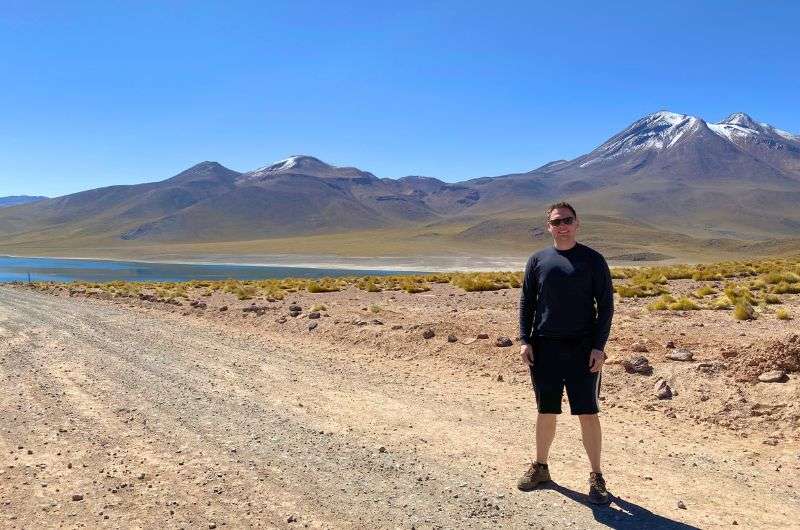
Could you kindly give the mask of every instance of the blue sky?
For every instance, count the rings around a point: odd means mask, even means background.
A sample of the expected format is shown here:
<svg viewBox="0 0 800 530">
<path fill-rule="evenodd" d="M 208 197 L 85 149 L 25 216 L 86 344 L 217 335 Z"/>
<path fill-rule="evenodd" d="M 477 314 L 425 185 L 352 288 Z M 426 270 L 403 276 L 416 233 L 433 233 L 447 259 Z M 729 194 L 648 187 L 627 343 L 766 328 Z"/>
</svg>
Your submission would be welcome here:
<svg viewBox="0 0 800 530">
<path fill-rule="evenodd" d="M 293 154 L 312 154 L 334 165 L 354 165 L 382 177 L 426 175 L 453 181 L 532 169 L 551 160 L 579 156 L 643 115 L 663 108 L 716 121 L 737 110 L 786 130 L 800 134 L 800 49 L 797 38 L 800 2 L 677 1 L 645 5 L 641 2 L 368 1 L 212 2 L 0 2 L 0 196 L 18 194 L 59 195 L 101 186 L 161 180 L 205 159 L 244 172 Z"/>
</svg>

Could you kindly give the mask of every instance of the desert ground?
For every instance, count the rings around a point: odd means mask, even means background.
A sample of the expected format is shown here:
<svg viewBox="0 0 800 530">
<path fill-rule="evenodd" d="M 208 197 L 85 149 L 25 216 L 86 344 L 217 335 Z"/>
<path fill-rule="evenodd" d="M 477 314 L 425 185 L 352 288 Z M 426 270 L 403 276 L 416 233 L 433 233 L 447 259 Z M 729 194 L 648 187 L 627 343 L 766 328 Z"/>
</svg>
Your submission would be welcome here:
<svg viewBox="0 0 800 530">
<path fill-rule="evenodd" d="M 729 310 L 650 310 L 654 298 L 615 298 L 616 308 L 601 389 L 605 476 L 614 501 L 607 507 L 592 507 L 586 500 L 588 468 L 576 420 L 567 413 L 561 417 L 550 461 L 553 485 L 525 494 L 514 486 L 532 459 L 536 410 L 527 367 L 520 362 L 517 335 L 518 288 L 469 292 L 448 283 L 432 283 L 428 292 L 368 291 L 351 285 L 334 292 L 289 291 L 281 298 L 259 294 L 249 298 L 196 286 L 176 301 L 152 292 L 112 294 L 103 289 L 50 284 L 0 286 L 0 526 L 8 528 L 70 527 L 283 528 L 795 528 L 800 516 L 800 330 L 800 293 L 781 294 L 780 304 L 759 307 L 757 318 L 737 321 Z M 694 292 L 702 282 L 681 278 L 666 285 L 675 297 Z M 776 369 L 775 382 L 761 382 L 758 376 Z M 777 307 L 788 313 L 789 319 L 777 318 Z M 721 290 L 723 282 L 703 282 Z"/>
</svg>

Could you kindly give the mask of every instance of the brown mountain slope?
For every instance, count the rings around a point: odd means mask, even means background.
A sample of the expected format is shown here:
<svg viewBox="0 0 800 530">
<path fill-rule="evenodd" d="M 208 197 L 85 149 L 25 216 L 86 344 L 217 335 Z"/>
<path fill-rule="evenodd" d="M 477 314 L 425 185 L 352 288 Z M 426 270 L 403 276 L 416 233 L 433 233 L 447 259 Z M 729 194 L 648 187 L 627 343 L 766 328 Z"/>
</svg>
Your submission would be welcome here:
<svg viewBox="0 0 800 530">
<path fill-rule="evenodd" d="M 384 233 L 390 238 L 379 245 L 384 249 L 409 250 L 408 241 L 440 243 L 446 253 L 450 245 L 474 247 L 489 255 L 508 243 L 526 241 L 540 223 L 541 209 L 556 199 L 570 199 L 587 219 L 593 216 L 618 220 L 621 226 L 608 226 L 597 233 L 611 247 L 646 252 L 648 247 L 625 239 L 635 225 L 649 234 L 651 247 L 673 245 L 676 249 L 705 240 L 738 240 L 743 249 L 752 242 L 795 238 L 800 228 L 800 213 L 796 208 L 800 194 L 800 138 L 737 113 L 715 125 L 695 117 L 662 111 L 643 117 L 584 156 L 568 161 L 556 161 L 529 172 L 448 183 L 429 177 L 382 178 L 353 167 L 335 167 L 313 157 L 298 155 L 241 175 L 213 162 L 204 162 L 164 181 L 132 186 L 113 186 L 0 210 L 0 249 L 46 248 L 132 248 L 142 245 L 225 243 L 299 238 L 356 232 Z M 328 238 L 333 252 L 336 238 Z M 436 227 L 450 227 L 438 234 Z"/>
</svg>

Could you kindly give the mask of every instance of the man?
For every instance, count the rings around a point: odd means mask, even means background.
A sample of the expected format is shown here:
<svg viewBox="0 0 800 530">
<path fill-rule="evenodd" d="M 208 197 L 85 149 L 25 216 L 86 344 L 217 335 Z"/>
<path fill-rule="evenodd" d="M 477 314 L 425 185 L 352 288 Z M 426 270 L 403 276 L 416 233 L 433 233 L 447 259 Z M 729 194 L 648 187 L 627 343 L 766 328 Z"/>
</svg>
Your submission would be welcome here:
<svg viewBox="0 0 800 530">
<path fill-rule="evenodd" d="M 550 206 L 547 211 L 547 229 L 553 237 L 553 245 L 534 253 L 527 261 L 520 299 L 520 334 L 522 359 L 529 367 L 538 410 L 536 425 L 536 459 L 518 483 L 519 490 L 528 491 L 549 480 L 548 453 L 555 435 L 557 414 L 561 413 L 562 394 L 566 388 L 571 414 L 579 417 L 583 442 L 591 466 L 589 500 L 597 504 L 606 504 L 609 499 L 601 469 L 601 432 L 598 399 L 602 367 L 606 357 L 604 349 L 610 330 L 613 311 L 613 287 L 608 265 L 600 253 L 576 241 L 576 234 L 580 225 L 575 209 L 565 201 Z"/>
</svg>

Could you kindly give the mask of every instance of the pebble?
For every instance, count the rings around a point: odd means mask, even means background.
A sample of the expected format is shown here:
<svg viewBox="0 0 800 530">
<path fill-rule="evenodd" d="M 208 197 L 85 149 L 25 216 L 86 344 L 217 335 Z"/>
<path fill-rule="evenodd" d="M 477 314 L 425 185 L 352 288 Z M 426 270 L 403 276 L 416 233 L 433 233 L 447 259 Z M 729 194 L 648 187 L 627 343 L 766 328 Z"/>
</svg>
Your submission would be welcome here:
<svg viewBox="0 0 800 530">
<path fill-rule="evenodd" d="M 308 324 L 308 329 L 311 330 L 315 329 L 318 325 L 318 323 L 316 322 L 312 322 Z"/>
<path fill-rule="evenodd" d="M 488 339 L 489 337 L 490 336 L 486 333 L 479 333 L 476 338 L 479 339 Z"/>
<path fill-rule="evenodd" d="M 622 364 L 627 373 L 637 373 L 645 375 L 650 375 L 653 371 L 653 367 L 649 364 L 649 360 L 643 356 L 636 356 L 632 358 L 623 360 Z"/>
<path fill-rule="evenodd" d="M 680 509 L 684 509 L 685 510 L 687 509 L 686 506 L 683 501 L 679 500 L 677 503 L 677 507 Z"/>
<path fill-rule="evenodd" d="M 634 352 L 638 352 L 645 353 L 649 351 L 644 341 L 637 341 L 632 344 L 630 349 Z"/>
<path fill-rule="evenodd" d="M 85 497 L 81 494 L 73 494 L 71 498 L 72 498 L 73 501 L 82 501 L 84 498 Z"/>
<path fill-rule="evenodd" d="M 501 336 L 496 339 L 495 345 L 498 347 L 508 347 L 513 345 L 513 341 L 509 338 L 504 336 Z"/>
<path fill-rule="evenodd" d="M 422 335 L 424 339 L 430 339 L 434 337 L 435 335 L 434 331 L 430 329 L 428 329 L 424 331 Z"/>
<path fill-rule="evenodd" d="M 658 379 L 654 387 L 655 396 L 659 399 L 671 399 L 673 395 L 672 390 L 668 384 L 665 379 Z"/>
<path fill-rule="evenodd" d="M 672 352 L 667 353 L 666 356 L 667 359 L 678 361 L 689 361 L 693 360 L 693 354 L 691 351 L 684 349 L 679 349 Z"/>
<path fill-rule="evenodd" d="M 771 371 L 765 372 L 758 376 L 758 381 L 765 383 L 782 383 L 787 381 L 787 377 L 786 373 L 782 370 L 775 370 Z"/>
<path fill-rule="evenodd" d="M 457 338 L 454 334 L 449 334 L 447 340 L 451 343 L 457 342 L 458 339 Z"/>
</svg>

